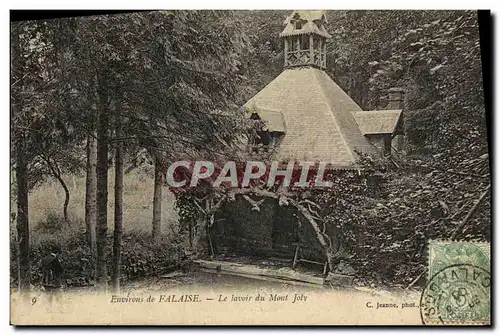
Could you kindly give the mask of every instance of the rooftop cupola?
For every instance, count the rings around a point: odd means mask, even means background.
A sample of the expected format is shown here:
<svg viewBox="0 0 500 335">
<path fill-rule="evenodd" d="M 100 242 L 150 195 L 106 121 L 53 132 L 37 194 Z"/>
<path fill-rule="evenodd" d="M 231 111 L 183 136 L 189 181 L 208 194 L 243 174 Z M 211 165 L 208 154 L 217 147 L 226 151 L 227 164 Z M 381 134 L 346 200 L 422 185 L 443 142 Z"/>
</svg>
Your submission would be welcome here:
<svg viewBox="0 0 500 335">
<path fill-rule="evenodd" d="M 331 37 L 325 29 L 326 20 L 325 11 L 321 10 L 299 10 L 294 12 L 283 21 L 285 27 L 280 36 L 284 41 L 284 64 L 285 68 L 303 66 L 313 66 L 322 69 L 326 69 L 326 40 Z"/>
</svg>

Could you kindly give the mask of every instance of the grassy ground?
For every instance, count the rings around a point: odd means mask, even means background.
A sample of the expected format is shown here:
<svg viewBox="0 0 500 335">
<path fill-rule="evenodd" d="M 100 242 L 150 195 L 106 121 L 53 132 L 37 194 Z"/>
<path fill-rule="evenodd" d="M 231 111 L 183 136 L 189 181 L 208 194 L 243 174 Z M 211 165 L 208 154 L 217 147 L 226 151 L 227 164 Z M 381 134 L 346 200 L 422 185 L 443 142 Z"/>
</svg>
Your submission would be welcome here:
<svg viewBox="0 0 500 335">
<path fill-rule="evenodd" d="M 133 171 L 124 175 L 124 192 L 123 196 L 124 208 L 123 216 L 124 220 L 123 226 L 125 231 L 137 230 L 142 231 L 151 231 L 152 222 L 153 178 L 140 172 Z M 34 228 L 51 214 L 56 214 L 62 217 L 64 198 L 64 192 L 60 184 L 54 180 L 50 180 L 31 191 L 29 195 L 29 211 L 30 227 Z M 70 191 L 70 199 L 68 213 L 72 222 L 83 222 L 85 215 L 85 176 L 71 175 L 63 177 Z M 167 233 L 173 229 L 177 220 L 177 214 L 174 207 L 175 197 L 164 186 L 162 201 L 162 232 Z M 109 180 L 108 207 L 108 227 L 112 229 L 114 217 L 114 172 L 110 170 Z"/>
<path fill-rule="evenodd" d="M 32 190 L 29 195 L 30 257 L 33 265 L 31 269 L 32 283 L 40 283 L 41 277 L 40 260 L 57 246 L 61 248 L 60 258 L 63 264 L 65 284 L 69 286 L 88 285 L 94 276 L 95 265 L 84 230 L 85 206 L 85 177 L 76 175 L 63 176 L 70 192 L 70 200 L 68 210 L 70 224 L 69 228 L 63 218 L 64 190 L 58 182 L 49 180 Z M 179 264 L 184 257 L 184 247 L 177 238 L 179 234 L 178 217 L 174 206 L 176 198 L 164 186 L 162 201 L 162 238 L 155 241 L 151 241 L 153 189 L 153 178 L 145 173 L 134 171 L 124 175 L 123 214 L 123 229 L 121 273 L 122 280 L 127 280 L 155 275 Z M 111 248 L 113 244 L 114 198 L 114 174 L 110 169 L 108 201 L 108 235 L 106 251 L 108 269 L 111 269 Z M 11 261 L 10 265 L 11 285 L 17 286 L 18 264 L 17 260 L 18 250 L 15 241 L 16 231 L 15 222 L 11 219 Z M 15 199 L 11 199 L 13 211 L 15 211 Z"/>
</svg>

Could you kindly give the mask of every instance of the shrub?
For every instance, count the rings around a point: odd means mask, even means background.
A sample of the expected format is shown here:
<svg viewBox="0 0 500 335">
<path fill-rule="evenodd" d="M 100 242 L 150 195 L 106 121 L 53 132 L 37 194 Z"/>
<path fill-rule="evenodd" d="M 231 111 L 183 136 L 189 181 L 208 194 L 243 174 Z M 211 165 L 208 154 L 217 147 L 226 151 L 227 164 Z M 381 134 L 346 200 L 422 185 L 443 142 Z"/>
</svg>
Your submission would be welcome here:
<svg viewBox="0 0 500 335">
<path fill-rule="evenodd" d="M 38 224 L 34 229 L 35 232 L 54 234 L 61 232 L 66 225 L 67 227 L 67 224 L 64 219 L 59 216 L 56 212 L 50 211 L 52 212 L 49 212 L 44 220 L 38 223 Z"/>
<path fill-rule="evenodd" d="M 64 269 L 63 276 L 63 282 L 68 286 L 83 286 L 92 284 L 94 278 L 96 261 L 89 247 L 85 230 L 81 222 L 74 222 L 69 225 L 60 223 L 65 221 L 56 215 L 51 214 L 31 232 L 30 251 L 32 284 L 36 285 L 41 282 L 42 275 L 40 267 L 40 260 L 56 248 L 60 248 L 60 258 Z M 185 258 L 183 245 L 171 237 L 161 236 L 156 242 L 152 242 L 151 237 L 148 233 L 133 231 L 123 233 L 121 250 L 122 254 L 121 271 L 121 280 L 128 280 L 151 275 L 156 275 L 180 265 Z M 11 254 L 10 270 L 11 276 L 11 284 L 16 286 L 18 269 L 17 254 L 17 244 L 13 235 L 10 244 Z M 113 237 L 112 232 L 108 235 L 106 252 L 107 258 L 107 267 L 109 275 L 111 274 Z"/>
</svg>

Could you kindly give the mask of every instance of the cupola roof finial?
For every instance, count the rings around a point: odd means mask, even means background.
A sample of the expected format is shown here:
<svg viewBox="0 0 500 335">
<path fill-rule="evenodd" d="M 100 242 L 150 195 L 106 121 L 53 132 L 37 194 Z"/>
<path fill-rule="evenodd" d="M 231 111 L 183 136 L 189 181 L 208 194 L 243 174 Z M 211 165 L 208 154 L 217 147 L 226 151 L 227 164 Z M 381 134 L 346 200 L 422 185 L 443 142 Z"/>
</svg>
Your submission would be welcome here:
<svg viewBox="0 0 500 335">
<path fill-rule="evenodd" d="M 295 10 L 287 17 L 283 23 L 285 27 L 279 37 L 283 37 L 306 34 L 316 34 L 323 37 L 327 38 L 331 38 L 331 35 L 326 31 L 325 26 L 327 22 L 326 17 L 326 11 L 322 10 Z"/>
</svg>

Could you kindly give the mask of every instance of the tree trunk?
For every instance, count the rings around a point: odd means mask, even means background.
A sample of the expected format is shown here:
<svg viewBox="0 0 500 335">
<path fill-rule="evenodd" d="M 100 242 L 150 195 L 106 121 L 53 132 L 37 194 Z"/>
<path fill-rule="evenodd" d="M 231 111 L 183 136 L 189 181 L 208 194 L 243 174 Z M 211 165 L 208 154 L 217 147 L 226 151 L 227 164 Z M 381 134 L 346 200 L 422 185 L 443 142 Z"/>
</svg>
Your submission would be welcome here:
<svg viewBox="0 0 500 335">
<path fill-rule="evenodd" d="M 58 166 L 56 162 L 52 163 L 51 164 L 50 158 L 45 157 L 42 155 L 40 155 L 41 157 L 46 163 L 53 176 L 56 178 L 63 188 L 63 189 L 65 193 L 65 200 L 63 206 L 63 213 L 64 219 L 67 224 L 69 224 L 68 212 L 68 208 L 70 197 L 70 193 L 68 188 L 65 182 L 62 177 L 60 168 Z"/>
<path fill-rule="evenodd" d="M 64 181 L 62 178 L 57 178 L 64 190 L 65 194 L 65 200 L 63 206 L 63 213 L 64 219 L 67 224 L 70 224 L 68 214 L 68 207 L 70 196 L 69 190 Z"/>
<path fill-rule="evenodd" d="M 55 173 L 54 174 L 55 178 L 57 179 L 63 188 L 65 193 L 65 200 L 63 206 L 63 211 L 64 219 L 67 224 L 69 224 L 68 212 L 68 208 L 70 197 L 70 193 L 68 188 L 62 177 L 59 172 Z"/>
<path fill-rule="evenodd" d="M 100 102 L 99 106 L 97 122 L 97 156 L 96 175 L 97 179 L 96 183 L 97 187 L 96 200 L 97 216 L 96 227 L 97 237 L 96 241 L 97 247 L 97 259 L 96 278 L 99 290 L 107 290 L 107 284 L 106 250 L 107 226 L 107 208 L 108 186 L 108 139 L 109 117 L 106 106 L 107 102 L 103 92 L 100 92 L 99 98 Z"/>
<path fill-rule="evenodd" d="M 97 265 L 96 230 L 96 190 L 97 186 L 96 181 L 96 166 L 97 152 L 96 141 L 94 137 L 88 134 L 87 139 L 87 144 L 86 148 L 87 152 L 86 173 L 86 182 L 85 205 L 85 220 L 87 239 L 91 252 L 92 258 Z M 91 276 L 95 279 L 95 273 Z"/>
<path fill-rule="evenodd" d="M 333 249 L 332 251 L 332 246 L 327 241 L 319 226 L 306 208 L 298 203 L 296 200 L 290 199 L 289 200 L 303 215 L 307 219 L 311 225 L 317 236 L 318 240 L 324 249 L 329 267 L 330 271 L 333 271 L 335 262 L 335 253 Z"/>
<path fill-rule="evenodd" d="M 491 185 L 492 184 L 490 184 L 475 202 L 474 204 L 469 211 L 466 216 L 452 234 L 450 238 L 452 240 L 456 239 L 457 234 L 459 234 L 463 229 L 466 224 L 469 220 L 475 213 L 479 207 L 479 206 L 486 197 L 490 191 Z"/>
<path fill-rule="evenodd" d="M 29 290 L 31 282 L 29 247 L 29 232 L 28 209 L 28 188 L 26 171 L 27 173 L 27 165 L 24 150 L 24 137 L 22 134 L 18 134 L 17 139 L 16 162 L 17 199 L 17 233 L 19 256 L 19 287 L 21 291 Z"/>
<path fill-rule="evenodd" d="M 115 196 L 114 228 L 113 251 L 112 278 L 112 290 L 118 293 L 120 285 L 121 246 L 123 217 L 123 158 L 121 137 L 122 135 L 121 112 L 121 102 L 116 102 L 115 127 L 115 135 L 117 139 L 115 153 Z"/>
<path fill-rule="evenodd" d="M 29 251 L 29 230 L 28 207 L 27 163 L 25 153 L 26 139 L 22 129 L 15 128 L 21 124 L 15 124 L 13 130 L 15 145 L 16 166 L 17 202 L 17 213 L 16 226 L 17 230 L 18 264 L 18 275 L 19 291 L 25 291 L 29 290 L 31 282 L 30 262 Z M 12 34 L 11 47 L 11 62 L 12 80 L 21 80 L 24 67 L 19 38 L 22 29 L 18 27 L 18 32 Z M 22 102 L 19 92 L 23 90 L 14 88 L 12 90 L 12 114 L 22 115 Z"/>
<path fill-rule="evenodd" d="M 162 207 L 161 209 L 162 195 L 162 172 L 161 168 L 160 159 L 158 155 L 155 158 L 155 169 L 154 186 L 153 209 L 152 234 L 153 240 L 156 240 L 159 236 L 161 232 L 161 215 Z"/>
</svg>

